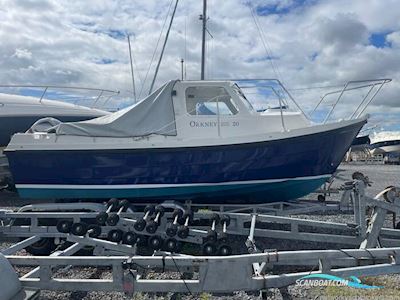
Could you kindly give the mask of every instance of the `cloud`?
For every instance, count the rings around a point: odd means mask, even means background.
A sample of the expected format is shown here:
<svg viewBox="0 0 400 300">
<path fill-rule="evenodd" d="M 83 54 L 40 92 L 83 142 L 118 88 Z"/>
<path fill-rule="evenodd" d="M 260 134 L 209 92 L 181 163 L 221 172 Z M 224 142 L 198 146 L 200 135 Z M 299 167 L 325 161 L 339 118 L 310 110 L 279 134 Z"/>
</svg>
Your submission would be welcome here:
<svg viewBox="0 0 400 300">
<path fill-rule="evenodd" d="M 387 36 L 387 41 L 390 42 L 393 48 L 400 48 L 400 31 L 396 31 L 398 32 L 393 32 L 388 35 Z"/>
<path fill-rule="evenodd" d="M 12 56 L 13 57 L 15 57 L 19 59 L 25 59 L 30 60 L 32 58 L 32 54 L 29 50 L 25 49 L 19 49 L 17 48 Z"/>
<path fill-rule="evenodd" d="M 318 19 L 317 21 L 313 26 L 315 29 L 318 41 L 321 43 L 321 47 L 327 48 L 334 47 L 337 52 L 341 54 L 352 50 L 356 46 L 367 42 L 368 38 L 368 32 L 366 26 L 355 18 L 355 16 L 347 14 L 339 14 L 333 19 Z"/>
</svg>

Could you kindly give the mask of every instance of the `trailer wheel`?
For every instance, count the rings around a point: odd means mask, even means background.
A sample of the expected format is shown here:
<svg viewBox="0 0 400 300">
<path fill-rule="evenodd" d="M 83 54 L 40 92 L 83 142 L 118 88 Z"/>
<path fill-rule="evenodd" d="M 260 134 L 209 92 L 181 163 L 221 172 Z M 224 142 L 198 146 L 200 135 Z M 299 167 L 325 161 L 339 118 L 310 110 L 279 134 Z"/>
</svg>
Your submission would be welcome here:
<svg viewBox="0 0 400 300">
<path fill-rule="evenodd" d="M 182 218 L 183 216 L 183 211 L 180 209 L 174 209 L 172 217 L 174 217 L 172 218 L 178 217 L 178 220 Z"/>
<path fill-rule="evenodd" d="M 208 255 L 209 256 L 215 254 L 216 250 L 216 248 L 214 244 L 212 243 L 208 243 L 204 244 L 202 248 L 203 252 L 204 255 Z"/>
<path fill-rule="evenodd" d="M 142 246 L 143 247 L 147 245 L 148 241 L 148 237 L 144 235 L 138 235 L 137 238 L 137 244 L 138 246 Z"/>
<path fill-rule="evenodd" d="M 205 236 L 205 241 L 212 242 L 210 243 L 215 243 L 217 240 L 218 236 L 216 231 L 211 229 L 209 230 L 208 231 L 206 238 Z"/>
<path fill-rule="evenodd" d="M 79 236 L 83 236 L 87 233 L 88 227 L 86 223 L 82 223 L 76 223 L 72 224 L 71 231 L 72 234 L 75 235 Z"/>
<path fill-rule="evenodd" d="M 107 207 L 111 207 L 111 211 L 114 212 L 118 209 L 119 203 L 118 199 L 114 198 L 110 199 L 107 203 Z"/>
<path fill-rule="evenodd" d="M 125 199 L 126 200 L 123 200 L 119 203 L 118 208 L 118 209 L 123 208 L 123 211 L 125 211 L 129 208 L 130 204 L 130 202 L 129 201 Z"/>
<path fill-rule="evenodd" d="M 154 250 L 158 250 L 162 247 L 163 241 L 163 239 L 159 236 L 151 236 L 148 241 L 148 244 L 150 248 Z"/>
<path fill-rule="evenodd" d="M 223 232 L 224 233 L 221 233 L 219 238 L 218 240 L 223 243 L 227 243 L 228 241 L 228 237 L 227 233 Z"/>
<path fill-rule="evenodd" d="M 61 233 L 70 233 L 73 222 L 69 220 L 60 220 L 57 224 L 56 229 Z"/>
<path fill-rule="evenodd" d="M 108 218 L 108 214 L 106 212 L 103 212 L 99 213 L 96 217 L 96 222 L 100 225 L 105 225 L 106 222 Z"/>
<path fill-rule="evenodd" d="M 177 233 L 178 229 L 178 225 L 177 224 L 169 223 L 167 226 L 166 230 L 166 234 L 170 237 L 174 237 Z"/>
<path fill-rule="evenodd" d="M 228 245 L 224 244 L 220 246 L 218 250 L 218 254 L 222 256 L 228 256 L 232 254 L 232 248 Z"/>
<path fill-rule="evenodd" d="M 107 234 L 108 240 L 110 240 L 112 242 L 118 243 L 122 240 L 123 232 L 121 230 L 115 229 L 117 230 L 113 230 L 109 231 L 108 236 Z"/>
<path fill-rule="evenodd" d="M 149 213 L 149 215 L 152 215 L 154 213 L 155 209 L 154 205 L 147 205 L 144 209 L 144 213 L 150 212 Z"/>
<path fill-rule="evenodd" d="M 230 222 L 231 220 L 229 215 L 223 215 L 221 219 L 221 223 L 223 224 L 224 222 L 226 225 L 227 228 L 230 224 Z"/>
<path fill-rule="evenodd" d="M 175 253 L 179 252 L 178 251 L 178 241 L 175 239 L 171 238 L 165 241 L 165 249 L 170 252 Z"/>
<path fill-rule="evenodd" d="M 132 232 L 126 232 L 123 234 L 122 241 L 123 243 L 129 245 L 133 246 L 137 241 L 137 237 L 136 233 Z"/>
<path fill-rule="evenodd" d="M 153 234 L 157 231 L 158 225 L 155 221 L 151 220 L 150 223 L 149 221 L 146 227 L 146 231 L 151 234 Z"/>
<path fill-rule="evenodd" d="M 134 225 L 134 229 L 138 231 L 143 231 L 146 226 L 146 221 L 143 219 L 141 219 L 137 221 L 136 222 Z"/>
<path fill-rule="evenodd" d="M 50 238 L 43 238 L 37 242 L 25 248 L 25 250 L 29 253 L 33 255 L 40 256 L 47 256 L 51 254 L 56 248 L 56 246 L 54 242 L 54 239 Z"/>
<path fill-rule="evenodd" d="M 107 219 L 106 223 L 110 226 L 116 226 L 118 224 L 119 220 L 120 219 L 118 214 L 112 213 L 114 214 L 110 214 Z"/>
<path fill-rule="evenodd" d="M 182 239 L 186 239 L 188 237 L 189 233 L 189 228 L 185 226 L 179 226 L 177 233 L 178 237 Z"/>
<path fill-rule="evenodd" d="M 96 238 L 100 236 L 102 231 L 100 226 L 99 226 L 95 224 L 91 224 L 87 227 L 87 231 L 90 231 L 89 236 L 89 237 L 94 238 Z"/>
</svg>

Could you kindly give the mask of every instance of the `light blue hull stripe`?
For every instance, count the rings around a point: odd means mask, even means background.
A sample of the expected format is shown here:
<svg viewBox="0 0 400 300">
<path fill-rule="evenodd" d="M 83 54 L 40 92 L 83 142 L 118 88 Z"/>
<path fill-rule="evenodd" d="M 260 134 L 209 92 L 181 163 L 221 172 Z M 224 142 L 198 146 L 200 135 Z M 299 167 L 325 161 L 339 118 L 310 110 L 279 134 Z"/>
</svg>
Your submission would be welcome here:
<svg viewBox="0 0 400 300">
<path fill-rule="evenodd" d="M 206 198 L 215 199 L 222 198 L 227 199 L 231 195 L 234 197 L 249 197 L 260 200 L 264 202 L 283 201 L 296 198 L 313 191 L 322 185 L 328 178 L 313 178 L 311 179 L 297 179 L 278 182 L 239 184 L 228 184 L 172 187 L 134 188 L 94 188 L 81 188 L 77 189 L 71 188 L 47 188 L 42 187 L 38 188 L 31 187 L 18 187 L 18 191 L 21 197 L 28 198 L 80 198 L 84 193 L 86 198 L 136 198 L 140 199 L 151 198 L 157 199 L 164 198 L 177 199 Z"/>
</svg>

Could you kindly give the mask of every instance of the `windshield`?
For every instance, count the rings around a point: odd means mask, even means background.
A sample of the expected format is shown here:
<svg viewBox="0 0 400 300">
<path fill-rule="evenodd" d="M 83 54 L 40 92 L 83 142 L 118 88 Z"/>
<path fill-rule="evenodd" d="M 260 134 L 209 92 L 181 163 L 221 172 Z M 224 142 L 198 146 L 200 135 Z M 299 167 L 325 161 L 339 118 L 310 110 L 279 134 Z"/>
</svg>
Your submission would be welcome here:
<svg viewBox="0 0 400 300">
<path fill-rule="evenodd" d="M 255 111 L 252 105 L 248 100 L 242 91 L 237 84 L 234 84 L 233 87 L 233 89 L 245 105 L 248 110 L 251 111 Z"/>
</svg>

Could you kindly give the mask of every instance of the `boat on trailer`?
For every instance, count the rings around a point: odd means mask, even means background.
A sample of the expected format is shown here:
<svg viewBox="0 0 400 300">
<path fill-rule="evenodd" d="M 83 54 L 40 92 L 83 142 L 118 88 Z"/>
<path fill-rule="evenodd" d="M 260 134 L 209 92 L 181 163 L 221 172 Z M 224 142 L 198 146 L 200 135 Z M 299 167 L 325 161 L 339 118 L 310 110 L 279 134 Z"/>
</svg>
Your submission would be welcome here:
<svg viewBox="0 0 400 300">
<path fill-rule="evenodd" d="M 275 81 L 299 109 L 295 111 L 279 97 L 280 107 L 257 112 L 247 99 L 239 85 L 232 81 L 183 81 L 175 80 L 169 82 L 138 103 L 115 113 L 88 121 L 61 123 L 44 132 L 23 133 L 15 134 L 5 150 L 18 192 L 23 198 L 123 198 L 147 200 L 180 199 L 211 202 L 285 201 L 301 197 L 312 192 L 328 180 L 336 170 L 357 134 L 367 121 L 367 116 L 332 123 L 316 124 L 310 121 L 287 90 L 277 80 Z"/>
<path fill-rule="evenodd" d="M 372 155 L 373 154 L 391 154 L 399 156 L 400 154 L 400 132 L 398 131 L 383 131 L 381 132 L 375 133 L 371 135 L 371 141 L 370 146 Z"/>
</svg>

